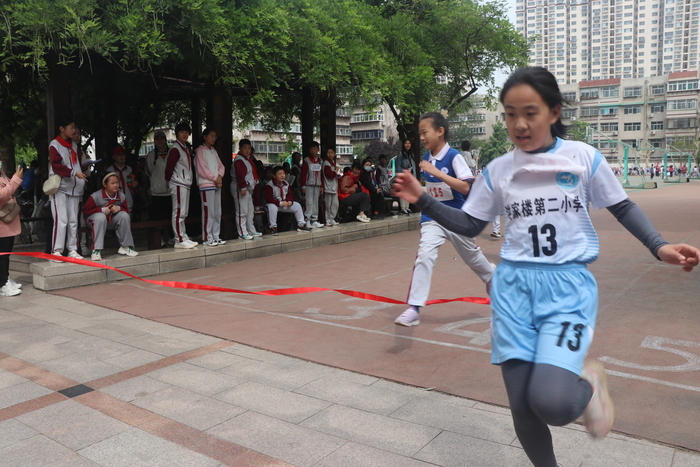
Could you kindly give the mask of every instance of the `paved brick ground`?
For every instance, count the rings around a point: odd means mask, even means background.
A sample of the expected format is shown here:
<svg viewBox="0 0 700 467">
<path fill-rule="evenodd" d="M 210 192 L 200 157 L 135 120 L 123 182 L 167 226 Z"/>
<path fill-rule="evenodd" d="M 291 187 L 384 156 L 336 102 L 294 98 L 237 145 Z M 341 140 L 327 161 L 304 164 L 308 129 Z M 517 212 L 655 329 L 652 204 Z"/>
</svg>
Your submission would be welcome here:
<svg viewBox="0 0 700 467">
<path fill-rule="evenodd" d="M 417 328 L 398 328 L 391 322 L 403 307 L 349 299 L 338 294 L 324 293 L 284 297 L 259 297 L 167 289 L 131 281 L 67 290 L 62 295 L 183 328 L 324 364 L 502 406 L 507 404 L 498 369 L 488 363 L 488 308 L 482 305 L 462 304 L 437 305 L 426 309 Z M 699 324 L 700 270 L 688 275 L 677 268 L 659 263 L 604 210 L 593 215 L 602 245 L 601 259 L 591 266 L 600 286 L 600 315 L 591 355 L 605 360 L 617 409 L 615 431 L 700 451 L 700 378 Z M 164 276 L 163 278 L 254 290 L 302 286 L 316 286 L 352 289 L 404 299 L 419 233 L 407 232 L 387 236 Z M 658 190 L 632 191 L 629 197 L 642 206 L 668 241 L 700 244 L 700 182 L 679 185 L 661 184 Z M 433 282 L 431 297 L 484 296 L 483 286 L 448 246 L 442 248 Z M 478 239 L 488 258 L 496 261 L 500 242 L 484 235 Z"/>
</svg>

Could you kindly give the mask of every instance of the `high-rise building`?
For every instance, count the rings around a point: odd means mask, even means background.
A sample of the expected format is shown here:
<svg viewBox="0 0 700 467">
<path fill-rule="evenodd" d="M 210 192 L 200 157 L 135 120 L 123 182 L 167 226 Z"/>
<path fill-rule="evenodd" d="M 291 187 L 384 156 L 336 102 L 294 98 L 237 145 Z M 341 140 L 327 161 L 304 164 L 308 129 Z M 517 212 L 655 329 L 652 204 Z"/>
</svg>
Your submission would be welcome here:
<svg viewBox="0 0 700 467">
<path fill-rule="evenodd" d="M 543 66 L 553 73 L 560 84 L 576 83 L 581 81 L 662 76 L 672 72 L 698 70 L 700 47 L 700 1 L 696 0 L 516 0 L 516 29 L 527 37 L 533 39 L 529 63 L 534 66 Z"/>
</svg>

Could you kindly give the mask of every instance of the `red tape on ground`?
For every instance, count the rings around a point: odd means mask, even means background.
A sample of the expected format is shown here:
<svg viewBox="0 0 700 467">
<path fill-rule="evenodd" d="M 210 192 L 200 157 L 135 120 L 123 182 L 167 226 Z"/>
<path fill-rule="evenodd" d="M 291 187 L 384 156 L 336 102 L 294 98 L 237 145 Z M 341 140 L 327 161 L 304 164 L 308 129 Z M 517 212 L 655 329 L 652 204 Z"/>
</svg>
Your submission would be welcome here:
<svg viewBox="0 0 700 467">
<path fill-rule="evenodd" d="M 162 281 L 145 279 L 111 266 L 83 259 L 77 259 L 65 257 L 60 257 L 49 254 L 36 252 L 13 252 L 9 253 L 0 253 L 0 255 L 13 255 L 31 257 L 70 263 L 96 268 L 112 270 L 137 280 L 156 285 L 173 288 L 211 291 L 242 294 L 269 296 L 278 296 L 327 291 L 331 291 L 353 297 L 380 302 L 395 304 L 406 304 L 406 302 L 382 296 L 349 290 L 314 287 L 302 287 L 270 290 L 264 291 L 248 291 L 236 289 L 175 281 Z M 467 302 L 471 303 L 489 305 L 490 299 L 482 297 L 461 297 L 457 298 L 429 300 L 425 306 L 452 302 Z"/>
</svg>

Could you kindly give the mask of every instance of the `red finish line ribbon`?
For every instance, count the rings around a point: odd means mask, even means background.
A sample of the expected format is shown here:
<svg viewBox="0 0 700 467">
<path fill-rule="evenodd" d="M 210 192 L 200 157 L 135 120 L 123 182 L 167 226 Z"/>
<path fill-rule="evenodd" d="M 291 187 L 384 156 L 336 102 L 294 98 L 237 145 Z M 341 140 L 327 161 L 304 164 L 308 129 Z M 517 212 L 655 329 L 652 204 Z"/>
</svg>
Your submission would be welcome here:
<svg viewBox="0 0 700 467">
<path fill-rule="evenodd" d="M 152 284 L 172 288 L 211 291 L 242 294 L 269 296 L 279 296 L 328 291 L 332 291 L 345 295 L 362 299 L 393 304 L 408 304 L 404 301 L 357 291 L 316 287 L 301 287 L 269 290 L 263 291 L 250 291 L 176 281 L 168 281 L 150 280 L 139 277 L 115 267 L 83 259 L 78 259 L 37 252 L 5 252 L 0 255 L 13 255 L 31 257 L 70 263 L 91 267 L 115 271 L 128 277 Z M 489 305 L 491 299 L 483 297 L 458 297 L 460 298 L 428 300 L 425 306 L 452 302 L 467 302 L 471 303 Z"/>
</svg>

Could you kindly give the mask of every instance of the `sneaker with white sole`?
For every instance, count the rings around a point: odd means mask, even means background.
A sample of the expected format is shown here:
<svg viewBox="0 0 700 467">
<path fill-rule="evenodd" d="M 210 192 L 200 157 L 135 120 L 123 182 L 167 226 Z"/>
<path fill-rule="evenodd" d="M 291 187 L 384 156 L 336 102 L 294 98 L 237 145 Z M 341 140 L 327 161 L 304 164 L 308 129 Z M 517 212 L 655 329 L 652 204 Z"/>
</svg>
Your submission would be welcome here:
<svg viewBox="0 0 700 467">
<path fill-rule="evenodd" d="M 197 245 L 187 241 L 182 241 L 184 242 L 175 242 L 174 247 L 174 248 L 179 249 L 191 249 L 195 247 Z"/>
<path fill-rule="evenodd" d="M 12 287 L 16 288 L 21 289 L 23 284 L 19 283 L 15 281 L 10 277 L 8 277 L 8 282 Z"/>
<path fill-rule="evenodd" d="M 365 223 L 369 223 L 370 221 L 370 220 L 366 215 L 362 214 L 361 214 L 356 217 L 356 219 L 359 221 Z"/>
<path fill-rule="evenodd" d="M 118 254 L 125 255 L 129 257 L 134 257 L 138 256 L 138 253 L 133 247 L 129 246 L 121 246 L 118 251 Z"/>
<path fill-rule="evenodd" d="M 192 247 L 194 247 L 198 245 L 198 242 L 192 240 L 188 238 L 189 239 L 184 240 L 184 242 L 192 245 Z"/>
<path fill-rule="evenodd" d="M 92 250 L 91 256 L 91 260 L 94 261 L 102 261 L 101 252 L 98 250 Z"/>
<path fill-rule="evenodd" d="M 492 237 L 497 238 L 501 238 L 501 233 L 496 231 L 494 231 L 489 235 Z"/>
<path fill-rule="evenodd" d="M 71 250 L 68 255 L 68 257 L 75 259 L 83 259 L 85 258 L 81 255 L 75 250 Z"/>
<path fill-rule="evenodd" d="M 300 232 L 309 232 L 313 229 L 305 224 L 299 224 L 297 228 L 297 231 Z"/>
<path fill-rule="evenodd" d="M 409 308 L 403 312 L 400 316 L 395 319 L 395 324 L 408 327 L 413 326 L 420 324 L 419 316 L 419 312 L 418 312 L 412 308 Z"/>
<path fill-rule="evenodd" d="M 602 364 L 596 360 L 586 360 L 581 374 L 581 378 L 589 382 L 593 390 L 593 394 L 583 414 L 583 418 L 585 426 L 591 437 L 595 439 L 600 439 L 606 436 L 611 430 L 614 420 L 614 406 L 608 391 L 606 373 Z"/>
<path fill-rule="evenodd" d="M 241 236 L 238 238 L 245 240 L 252 240 L 254 237 L 251 235 L 246 234 Z"/>
<path fill-rule="evenodd" d="M 5 297 L 15 296 L 20 294 L 21 290 L 19 288 L 13 287 L 8 281 L 6 284 L 1 287 L 0 288 L 0 296 Z"/>
<path fill-rule="evenodd" d="M 201 243 L 205 246 L 217 246 L 220 244 L 214 240 L 210 240 L 212 241 L 206 240 L 208 241 L 204 241 Z"/>
<path fill-rule="evenodd" d="M 260 232 L 253 232 L 251 235 L 254 237 L 261 237 L 263 234 Z"/>
<path fill-rule="evenodd" d="M 317 221 L 313 221 L 311 224 L 311 227 L 314 228 L 323 228 L 324 226 L 324 224 L 322 224 Z"/>
<path fill-rule="evenodd" d="M 215 240 L 217 243 L 217 245 L 225 245 L 226 243 L 227 242 L 219 238 L 215 239 Z"/>
<path fill-rule="evenodd" d="M 63 255 L 58 251 L 54 251 L 50 254 L 53 256 L 63 257 Z M 51 262 L 61 263 L 62 261 L 52 259 Z"/>
</svg>

